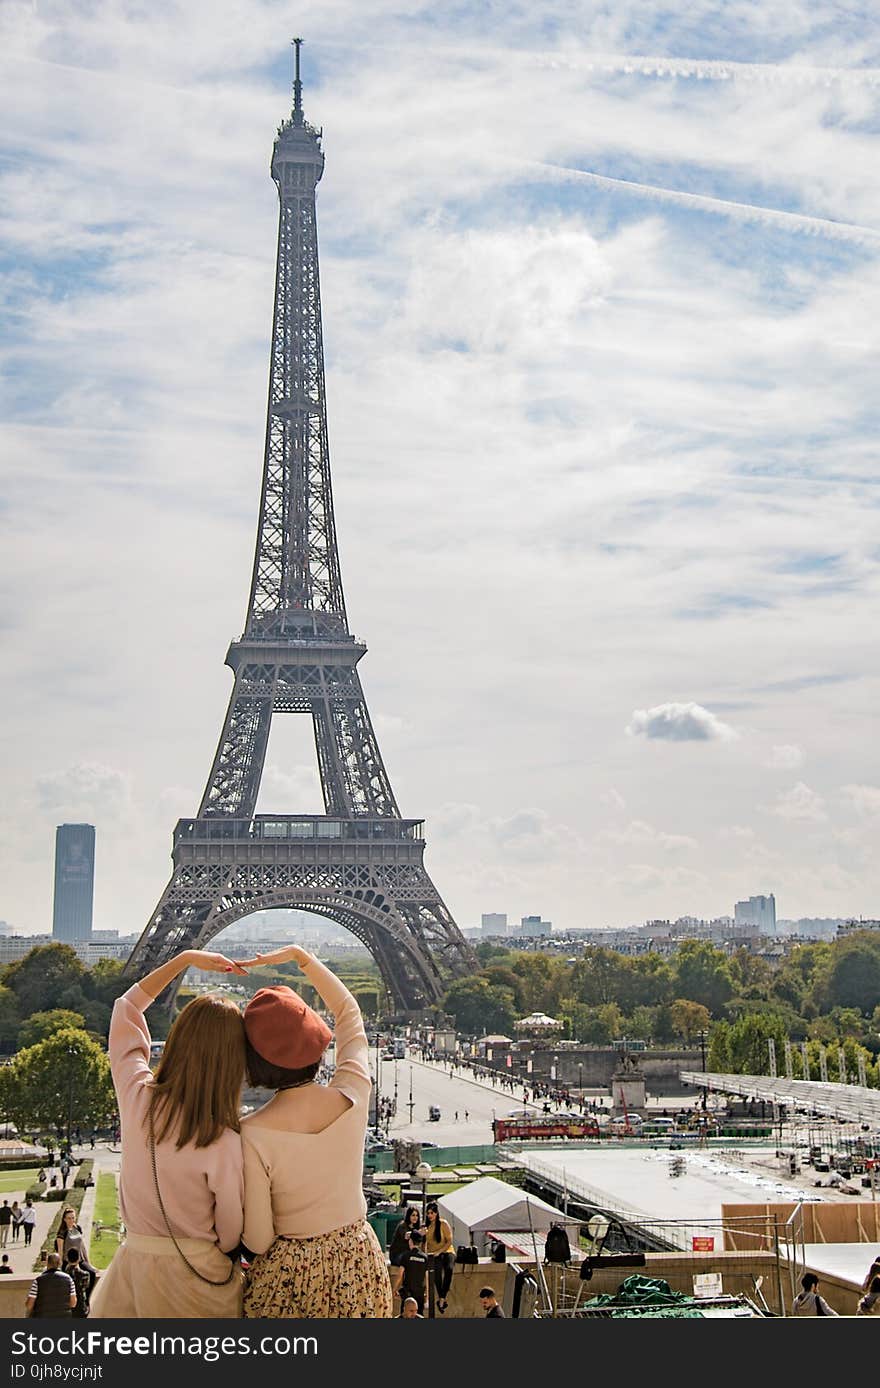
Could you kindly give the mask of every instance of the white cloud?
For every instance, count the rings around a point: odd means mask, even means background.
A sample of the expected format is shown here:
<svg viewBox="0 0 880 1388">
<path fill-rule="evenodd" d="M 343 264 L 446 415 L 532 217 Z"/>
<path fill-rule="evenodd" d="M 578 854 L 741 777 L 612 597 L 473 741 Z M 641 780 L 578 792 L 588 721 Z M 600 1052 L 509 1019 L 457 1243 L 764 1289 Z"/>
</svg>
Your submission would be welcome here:
<svg viewBox="0 0 880 1388">
<path fill-rule="evenodd" d="M 802 750 L 799 746 L 791 744 L 774 745 L 765 764 L 772 769 L 795 770 L 801 767 L 804 761 L 804 755 Z"/>
<path fill-rule="evenodd" d="M 46 773 L 38 777 L 36 784 L 38 804 L 42 812 L 71 820 L 97 820 L 110 824 L 127 815 L 131 808 L 131 789 L 128 776 L 116 768 L 94 763 L 82 763 L 54 772 Z"/>
<path fill-rule="evenodd" d="M 630 736 L 643 736 L 651 740 L 690 741 L 707 741 L 712 740 L 729 741 L 737 737 L 736 731 L 702 706 L 690 703 L 665 703 L 648 709 L 636 710 L 626 730 Z"/>
<path fill-rule="evenodd" d="M 841 794 L 858 813 L 865 817 L 872 817 L 880 814 L 880 787 L 871 785 L 855 784 L 849 784 L 841 787 Z"/>
<path fill-rule="evenodd" d="M 633 820 L 623 829 L 618 831 L 607 830 L 600 836 L 600 840 L 615 845 L 654 847 L 665 853 L 693 849 L 698 846 L 695 839 L 686 835 L 671 834 L 657 829 L 645 821 Z"/>
<path fill-rule="evenodd" d="M 823 797 L 804 783 L 799 781 L 788 791 L 780 792 L 774 805 L 770 808 L 770 812 L 780 818 L 795 822 L 825 823 L 828 817 Z"/>
</svg>

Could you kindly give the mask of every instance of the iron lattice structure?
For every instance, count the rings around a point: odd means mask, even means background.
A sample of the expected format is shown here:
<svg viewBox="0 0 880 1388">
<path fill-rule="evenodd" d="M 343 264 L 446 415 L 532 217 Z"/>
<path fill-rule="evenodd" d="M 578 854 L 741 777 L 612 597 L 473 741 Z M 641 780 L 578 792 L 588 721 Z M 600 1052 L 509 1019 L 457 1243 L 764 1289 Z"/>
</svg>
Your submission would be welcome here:
<svg viewBox="0 0 880 1388">
<path fill-rule="evenodd" d="M 127 964 L 128 973 L 152 968 L 183 948 L 202 947 L 227 926 L 251 912 L 276 907 L 311 909 L 346 927 L 368 947 L 397 1006 L 410 1013 L 436 1003 L 452 977 L 472 971 L 477 961 L 423 866 L 422 822 L 401 818 L 370 719 L 357 667 L 367 648 L 349 632 L 342 586 L 333 509 L 327 429 L 315 193 L 324 168 L 320 133 L 302 115 L 298 40 L 293 112 L 279 128 L 270 165 L 280 202 L 271 362 L 262 490 L 252 581 L 244 634 L 230 645 L 226 660 L 235 677 L 226 719 L 197 817 L 179 821 L 173 836 L 173 875 Z M 325 815 L 255 815 L 273 714 L 304 713 L 312 716 Z"/>
</svg>

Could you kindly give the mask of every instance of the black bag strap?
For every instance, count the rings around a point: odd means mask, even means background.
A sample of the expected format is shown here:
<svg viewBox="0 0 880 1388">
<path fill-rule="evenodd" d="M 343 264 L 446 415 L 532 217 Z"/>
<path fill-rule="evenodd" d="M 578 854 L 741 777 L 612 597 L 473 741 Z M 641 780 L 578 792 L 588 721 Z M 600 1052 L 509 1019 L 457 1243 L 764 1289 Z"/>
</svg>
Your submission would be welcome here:
<svg viewBox="0 0 880 1388">
<path fill-rule="evenodd" d="M 156 1146 L 153 1121 L 152 1106 L 149 1111 L 149 1137 L 151 1161 L 155 1190 L 161 1213 L 169 1236 L 179 1255 L 190 1271 L 203 1282 L 213 1286 L 226 1286 L 231 1282 L 236 1270 L 236 1263 L 230 1259 L 229 1274 L 221 1281 L 216 1281 L 205 1276 L 188 1260 L 179 1245 L 172 1230 L 162 1199 L 158 1178 L 156 1155 Z"/>
</svg>

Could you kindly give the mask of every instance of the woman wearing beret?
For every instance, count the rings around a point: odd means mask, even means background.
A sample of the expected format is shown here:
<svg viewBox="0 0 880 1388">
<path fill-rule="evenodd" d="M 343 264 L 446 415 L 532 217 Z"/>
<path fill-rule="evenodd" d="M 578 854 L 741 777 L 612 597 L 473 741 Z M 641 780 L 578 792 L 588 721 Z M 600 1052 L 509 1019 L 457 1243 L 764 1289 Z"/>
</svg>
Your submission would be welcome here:
<svg viewBox="0 0 880 1388">
<path fill-rule="evenodd" d="M 305 950 L 294 946 L 246 962 L 249 966 L 295 960 L 334 1018 L 336 1033 L 336 1067 L 328 1086 L 315 1083 L 319 1065 L 333 1033 L 293 989 L 281 986 L 259 989 L 243 1013 L 250 1083 L 277 1091 L 269 1102 L 242 1121 L 245 1185 L 243 1243 L 254 1256 L 244 1298 L 244 1315 L 250 1318 L 391 1318 L 392 1300 L 389 1278 L 378 1239 L 367 1222 L 362 1183 L 364 1145 L 371 1085 L 366 1034 L 358 1004 L 340 979 Z"/>
<path fill-rule="evenodd" d="M 237 1318 L 241 1315 L 242 1275 L 236 1256 L 242 1229 L 243 1173 L 238 1117 L 245 1066 L 244 1032 L 240 1010 L 231 1000 L 204 994 L 184 1007 L 171 1027 L 155 1077 L 150 1068 L 151 1039 L 144 1011 L 175 978 L 190 966 L 220 973 L 244 973 L 242 967 L 217 954 L 187 949 L 157 968 L 115 1001 L 109 1032 L 109 1058 L 121 1121 L 120 1207 L 127 1235 L 91 1298 L 91 1318 Z"/>
</svg>

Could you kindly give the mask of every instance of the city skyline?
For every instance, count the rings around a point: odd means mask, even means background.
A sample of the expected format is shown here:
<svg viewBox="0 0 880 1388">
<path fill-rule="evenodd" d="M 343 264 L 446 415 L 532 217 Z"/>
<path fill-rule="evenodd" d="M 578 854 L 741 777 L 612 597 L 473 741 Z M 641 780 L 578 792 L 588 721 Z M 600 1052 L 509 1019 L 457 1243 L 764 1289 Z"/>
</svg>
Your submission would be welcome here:
<svg viewBox="0 0 880 1388">
<path fill-rule="evenodd" d="M 625 3 L 576 25 L 563 6 L 512 6 L 487 39 L 475 6 L 446 19 L 417 6 L 404 22 L 382 9 L 303 10 L 308 117 L 323 127 L 329 167 L 318 196 L 334 492 L 351 627 L 369 637 L 363 682 L 402 813 L 427 821 L 427 866 L 460 924 L 476 922 L 487 899 L 514 920 L 538 908 L 560 929 L 729 910 L 744 892 L 774 892 L 790 917 L 877 915 L 880 760 L 876 739 L 878 554 L 873 523 L 874 394 L 872 358 L 880 266 L 880 192 L 864 175 L 877 155 L 879 26 L 848 29 L 840 5 L 794 6 L 797 18 L 670 4 L 661 23 Z M 265 166 L 273 131 L 289 108 L 290 58 L 274 6 L 255 3 L 245 32 L 224 0 L 208 25 L 175 11 L 175 27 L 60 5 L 54 23 L 18 8 L 4 15 L 4 275 L 10 312 L 2 431 L 9 524 L 0 564 L 8 604 L 1 916 L 29 934 L 51 923 L 52 829 L 63 820 L 97 823 L 102 842 L 94 926 L 139 934 L 168 870 L 168 828 L 195 812 L 231 683 L 218 658 L 240 628 L 262 453 L 275 209 Z M 284 726 L 272 740 L 260 809 L 321 812 L 308 729 Z"/>
</svg>

